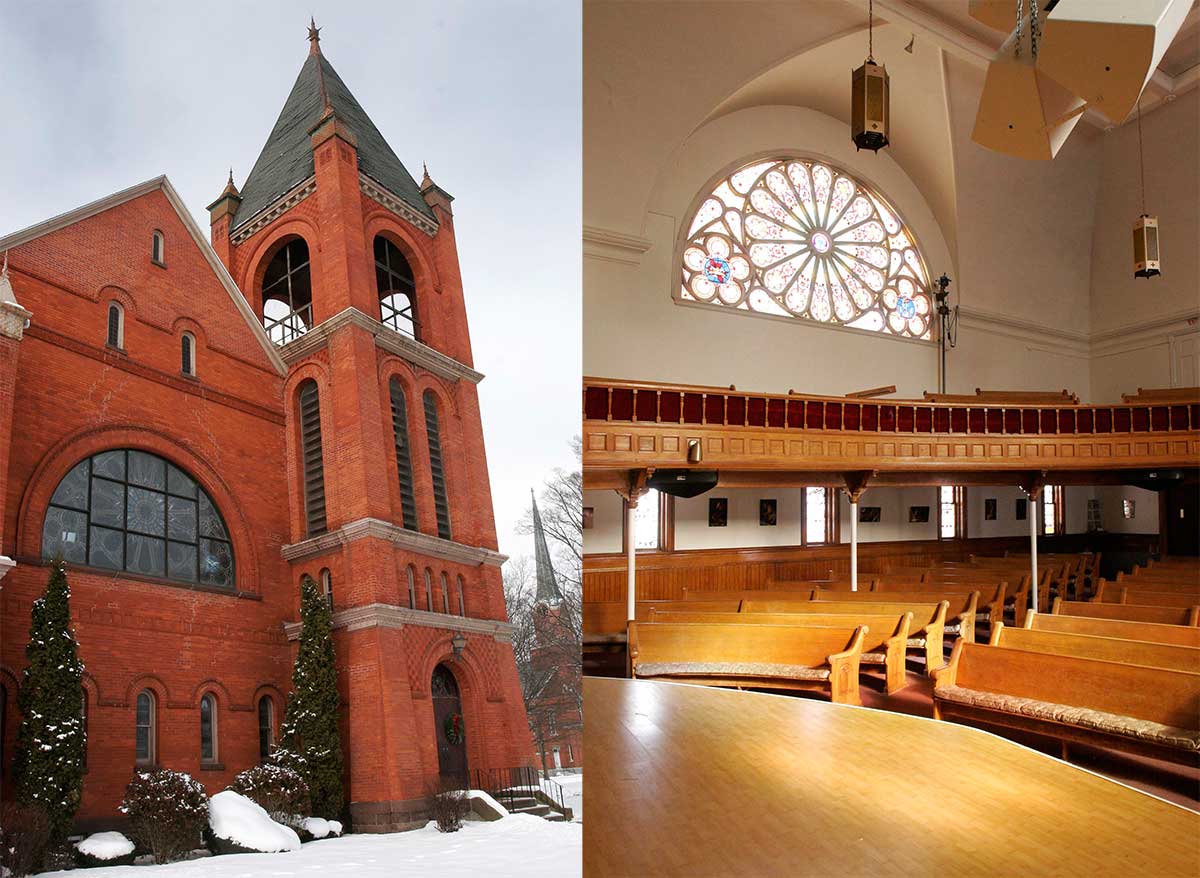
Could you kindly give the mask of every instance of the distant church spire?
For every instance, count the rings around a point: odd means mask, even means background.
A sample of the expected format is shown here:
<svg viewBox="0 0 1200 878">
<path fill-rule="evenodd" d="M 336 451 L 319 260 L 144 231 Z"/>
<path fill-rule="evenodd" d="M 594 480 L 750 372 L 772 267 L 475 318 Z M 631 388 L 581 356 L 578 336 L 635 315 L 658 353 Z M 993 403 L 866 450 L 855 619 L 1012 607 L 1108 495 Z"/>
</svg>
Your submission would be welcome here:
<svg viewBox="0 0 1200 878">
<path fill-rule="evenodd" d="M 531 489 L 534 530 L 536 573 L 536 602 L 555 606 L 561 602 L 562 595 L 557 585 L 543 526 L 536 500 Z"/>
</svg>

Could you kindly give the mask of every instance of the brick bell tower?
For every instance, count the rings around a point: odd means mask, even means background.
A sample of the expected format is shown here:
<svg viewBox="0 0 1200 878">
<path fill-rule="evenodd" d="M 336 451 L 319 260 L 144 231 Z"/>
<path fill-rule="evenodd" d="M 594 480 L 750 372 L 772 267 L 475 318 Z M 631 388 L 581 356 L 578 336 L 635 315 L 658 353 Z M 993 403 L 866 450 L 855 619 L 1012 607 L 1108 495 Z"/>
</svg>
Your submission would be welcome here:
<svg viewBox="0 0 1200 878">
<path fill-rule="evenodd" d="M 483 376 L 474 369 L 449 196 L 426 175 L 418 186 L 322 53 L 318 28 L 309 28 L 310 51 L 280 115 L 241 191 L 230 181 L 210 208 L 212 243 L 286 362 L 287 460 L 262 462 L 287 468 L 291 532 L 279 540 L 293 576 L 277 586 L 297 594 L 304 574 L 319 582 L 332 602 L 341 693 L 347 798 L 356 831 L 389 831 L 423 825 L 429 793 L 440 784 L 484 784 L 481 774 L 535 763 L 507 622 L 476 386 Z"/>
</svg>

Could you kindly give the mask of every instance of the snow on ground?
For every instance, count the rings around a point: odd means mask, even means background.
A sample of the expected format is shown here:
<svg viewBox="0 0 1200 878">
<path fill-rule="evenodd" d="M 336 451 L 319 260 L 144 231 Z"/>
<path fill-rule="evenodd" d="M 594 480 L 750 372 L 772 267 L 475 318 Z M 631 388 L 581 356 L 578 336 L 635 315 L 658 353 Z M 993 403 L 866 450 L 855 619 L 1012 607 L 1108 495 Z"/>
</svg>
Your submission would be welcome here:
<svg viewBox="0 0 1200 878">
<path fill-rule="evenodd" d="M 131 867 L 105 867 L 81 873 L 54 872 L 38 878 L 75 878 L 86 873 L 87 878 L 252 878 L 319 875 L 323 878 L 432 878 L 439 875 L 485 875 L 489 878 L 574 878 L 582 874 L 582 826 L 577 823 L 552 823 L 530 815 L 515 814 L 494 822 L 468 821 L 459 832 L 443 834 L 432 823 L 422 830 L 384 835 L 354 835 L 308 843 L 298 851 L 275 854 L 248 854 L 228 855 L 159 866 Z"/>
<path fill-rule="evenodd" d="M 583 774 L 569 774 L 555 776 L 552 780 L 561 786 L 564 793 L 566 806 L 572 810 L 574 821 L 582 822 L 583 816 Z"/>
</svg>

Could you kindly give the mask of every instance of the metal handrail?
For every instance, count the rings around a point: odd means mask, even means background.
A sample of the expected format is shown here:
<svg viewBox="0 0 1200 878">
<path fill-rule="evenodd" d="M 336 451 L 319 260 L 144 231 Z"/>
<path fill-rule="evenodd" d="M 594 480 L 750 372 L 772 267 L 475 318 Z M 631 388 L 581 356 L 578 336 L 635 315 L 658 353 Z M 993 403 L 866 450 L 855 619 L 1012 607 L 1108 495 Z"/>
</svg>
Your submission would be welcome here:
<svg viewBox="0 0 1200 878">
<path fill-rule="evenodd" d="M 483 790 L 508 810 L 512 810 L 516 801 L 522 798 L 532 798 L 545 804 L 565 815 L 569 813 L 564 789 L 556 782 L 548 778 L 542 778 L 537 768 L 523 766 L 497 769 L 474 769 L 471 773 L 472 788 Z"/>
</svg>

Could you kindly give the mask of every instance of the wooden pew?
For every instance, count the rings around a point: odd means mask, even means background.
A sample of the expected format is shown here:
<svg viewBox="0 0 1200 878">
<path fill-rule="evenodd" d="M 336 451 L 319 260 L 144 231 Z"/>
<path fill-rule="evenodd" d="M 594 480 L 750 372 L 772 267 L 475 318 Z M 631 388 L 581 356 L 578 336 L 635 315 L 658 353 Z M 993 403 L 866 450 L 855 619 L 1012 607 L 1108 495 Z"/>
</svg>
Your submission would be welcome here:
<svg viewBox="0 0 1200 878">
<path fill-rule="evenodd" d="M 937 719 L 958 719 L 1037 733 L 1059 739 L 1065 759 L 1069 743 L 1095 744 L 1190 765 L 1200 764 L 1200 674 L 1188 672 L 970 643 L 958 641 L 947 666 L 935 672 L 934 715 Z"/>
<path fill-rule="evenodd" d="M 1175 591 L 1162 591 L 1139 588 L 1121 587 L 1117 589 L 1109 587 L 1102 594 L 1092 598 L 1093 602 L 1179 607 L 1188 607 L 1200 605 L 1200 592 L 1190 589 Z"/>
<path fill-rule="evenodd" d="M 990 624 L 994 625 L 1002 621 L 1006 599 L 1007 583 L 1002 582 L 983 585 L 976 583 L 938 582 L 904 584 L 890 583 L 886 580 L 880 580 L 873 591 L 885 594 L 899 592 L 942 594 L 946 595 L 955 594 L 965 595 L 975 592 L 980 595 L 976 612 L 978 617 L 986 615 Z M 1018 613 L 1023 623 L 1024 613 Z"/>
<path fill-rule="evenodd" d="M 1026 621 L 1026 628 L 1073 634 L 1077 634 L 1200 647 L 1200 627 L 1174 624 L 1166 624 L 1077 616 L 1030 613 Z"/>
<path fill-rule="evenodd" d="M 1195 626 L 1200 624 L 1200 606 L 1181 608 L 1095 602 L 1091 601 L 1065 601 L 1060 598 L 1056 598 L 1050 614 L 1063 615 L 1086 616 L 1096 618 Z"/>
<path fill-rule="evenodd" d="M 627 605 L 623 600 L 602 602 L 583 602 L 582 634 L 584 644 L 626 643 Z M 738 612 L 740 600 L 735 598 L 731 600 L 704 602 L 688 602 L 688 609 L 718 612 Z M 637 601 L 635 611 L 637 620 L 646 621 L 654 608 L 668 609 L 682 605 L 683 601 L 656 600 L 652 601 Z"/>
<path fill-rule="evenodd" d="M 633 623 L 629 624 L 629 646 L 633 678 L 670 680 L 722 687 L 828 691 L 835 703 L 860 705 L 859 668 L 865 632 L 863 626 L 813 627 L 794 625 L 693 624 Z"/>
<path fill-rule="evenodd" d="M 839 627 L 851 622 L 864 627 L 863 651 L 860 660 L 861 664 L 883 664 L 885 668 L 887 693 L 891 694 L 907 685 L 905 661 L 913 618 L 911 611 L 900 614 L 870 612 L 865 606 L 861 612 L 850 614 L 816 613 L 811 614 L 790 612 L 782 613 L 749 612 L 731 613 L 693 612 L 682 610 L 651 610 L 649 622 L 678 623 L 701 623 L 783 625 L 798 625 L 806 627 Z"/>
<path fill-rule="evenodd" d="M 924 653 L 927 671 L 945 663 L 944 644 L 949 607 L 949 601 L 930 601 L 924 595 L 921 600 L 899 602 L 883 601 L 866 604 L 855 600 L 843 601 L 835 600 L 809 601 L 762 599 L 747 599 L 742 602 L 741 613 L 746 614 L 768 613 L 775 614 L 836 615 L 845 617 L 852 622 L 866 613 L 894 616 L 911 613 L 913 617 L 906 648 Z"/>
<path fill-rule="evenodd" d="M 1153 592 L 1193 595 L 1200 604 L 1200 583 L 1195 584 L 1172 582 L 1144 582 L 1137 580 L 1126 579 L 1118 582 L 1110 582 L 1102 578 L 1098 582 L 1092 599 L 1108 602 L 1120 602 L 1139 603 L 1140 601 L 1119 599 L 1122 593 L 1133 595 L 1144 592 Z"/>
<path fill-rule="evenodd" d="M 853 593 L 833 592 L 823 592 L 819 589 L 814 592 L 813 601 L 868 601 L 892 603 L 915 603 L 930 604 L 946 600 L 948 604 L 947 620 L 944 633 L 948 635 L 957 635 L 973 642 L 975 635 L 975 619 L 978 612 L 979 592 L 975 591 L 968 594 L 932 591 L 920 592 L 857 592 Z"/>
<path fill-rule="evenodd" d="M 1006 627 L 1001 623 L 992 634 L 989 645 L 1040 653 L 1068 656 L 1190 672 L 1200 674 L 1200 648 L 1100 636 Z"/>
</svg>

